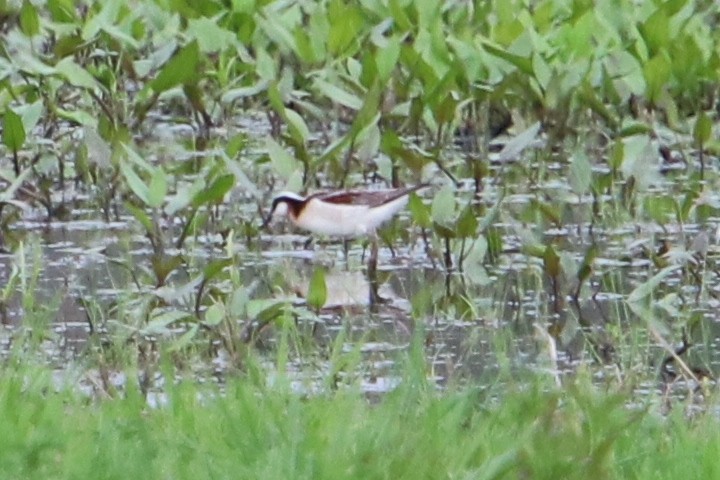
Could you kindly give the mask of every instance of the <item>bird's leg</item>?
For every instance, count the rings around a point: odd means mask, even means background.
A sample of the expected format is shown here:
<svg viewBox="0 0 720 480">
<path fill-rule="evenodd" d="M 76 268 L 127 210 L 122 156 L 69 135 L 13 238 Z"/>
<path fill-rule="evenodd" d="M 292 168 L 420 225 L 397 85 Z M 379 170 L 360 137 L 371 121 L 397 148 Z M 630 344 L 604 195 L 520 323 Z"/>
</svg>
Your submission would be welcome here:
<svg viewBox="0 0 720 480">
<path fill-rule="evenodd" d="M 347 238 L 343 238 L 343 251 L 344 255 L 345 267 L 346 271 L 349 271 L 349 244 L 350 240 Z"/>
<path fill-rule="evenodd" d="M 374 234 L 370 236 L 370 255 L 368 261 L 368 267 L 367 267 L 369 286 L 369 301 L 371 308 L 377 304 L 380 303 L 381 299 L 378 292 L 379 284 L 378 286 L 377 269 L 378 245 L 378 237 Z"/>
</svg>

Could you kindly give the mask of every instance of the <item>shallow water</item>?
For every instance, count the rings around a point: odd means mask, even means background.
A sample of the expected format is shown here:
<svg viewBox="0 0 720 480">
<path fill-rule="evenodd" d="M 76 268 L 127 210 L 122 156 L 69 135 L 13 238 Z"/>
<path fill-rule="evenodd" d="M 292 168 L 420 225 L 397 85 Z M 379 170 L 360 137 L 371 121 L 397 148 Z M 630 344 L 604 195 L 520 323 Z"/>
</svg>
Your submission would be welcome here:
<svg viewBox="0 0 720 480">
<path fill-rule="evenodd" d="M 411 223 L 407 210 L 396 221 L 404 235 L 391 246 L 382 245 L 379 260 L 381 295 L 391 301 L 370 312 L 362 241 L 352 241 L 346 256 L 341 242 L 319 239 L 307 248 L 308 237 L 281 225 L 248 240 L 236 229 L 231 249 L 216 231 L 197 232 L 183 249 L 166 253 L 183 257 L 184 267 L 173 273 L 162 287 L 152 283 L 152 247 L 131 216 L 105 223 L 98 210 L 77 207 L 66 222 L 46 222 L 41 212 L 34 212 L 12 227 L 24 244 L 12 254 L 0 254 L 0 283 L 17 280 L 2 306 L 3 348 L 11 349 L 14 330 L 50 323 L 53 336 L 42 343 L 49 361 L 61 369 L 98 347 L 92 336 L 105 335 L 119 324 L 118 309 L 155 295 L 170 306 L 193 314 L 193 280 L 209 260 L 231 256 L 238 279 L 217 282 L 218 295 L 229 295 L 242 284 L 251 298 L 281 297 L 300 305 L 315 267 L 325 268 L 329 299 L 317 318 L 297 318 L 300 332 L 311 331 L 316 351 L 297 349 L 292 365 L 299 392 L 321 389 L 329 367 L 322 358 L 340 335 L 346 335 L 342 351 L 358 351 L 362 360 L 358 374 L 361 388 L 372 395 L 395 387 L 394 367 L 399 353 L 407 350 L 416 331 L 422 331 L 429 375 L 440 387 L 451 382 L 478 382 L 507 370 L 561 378 L 575 374 L 579 368 L 590 368 L 599 383 L 632 377 L 638 391 L 662 391 L 659 368 L 668 353 L 626 304 L 628 294 L 659 271 L 650 258 L 664 240 L 671 246 L 664 258 L 685 265 L 701 235 L 708 237 L 704 268 L 699 271 L 706 293 L 695 299 L 697 288 L 681 268 L 667 277 L 649 307 L 658 320 L 654 327 L 670 345 L 678 346 L 689 310 L 697 319 L 691 337 L 695 346 L 684 358 L 690 365 L 716 370 L 720 364 L 720 330 L 717 313 L 720 278 L 715 274 L 719 249 L 717 231 L 720 220 L 711 217 L 701 224 L 614 222 L 613 197 L 600 194 L 599 201 L 607 205 L 602 219 L 594 221 L 591 195 L 576 196 L 564 178 L 566 163 L 544 165 L 513 163 L 493 153 L 490 169 L 498 178 L 518 180 L 517 187 L 488 176 L 481 196 L 472 199 L 472 181 L 464 179 L 458 192 L 462 205 L 472 200 L 489 208 L 502 199 L 499 214 L 491 226 L 502 237 L 502 250 L 492 262 L 487 256 L 483 265 L 487 282 L 469 282 L 457 270 L 443 267 L 443 242 L 433 240 L 429 255 L 419 229 Z M 257 218 L 257 206 L 248 193 L 232 191 L 229 202 L 220 210 L 216 228 Z M 235 362 L 217 338 L 212 338 L 213 354 L 192 370 L 217 381 L 234 371 Z M 552 242 L 565 272 L 554 286 L 545 272 L 542 258 L 527 253 L 527 245 L 545 245 Z M 599 248 L 590 280 L 580 291 L 579 304 L 574 304 L 575 272 L 591 244 Z M 554 172 L 546 182 L 527 188 L 526 171 L 539 168 Z M 259 338 L 258 350 L 271 353 L 278 332 L 270 325 Z M 558 206 L 554 221 L 529 208 L 540 198 Z M 662 187 L 672 192 L 684 179 L 682 170 Z M 437 185 L 421 194 L 427 204 L 445 179 L 437 174 Z M 702 203 L 720 203 L 714 194 L 705 194 Z M 174 338 L 186 330 L 174 327 L 165 333 Z M 237 332 L 247 325 L 247 318 L 237 318 Z M 164 132 L 169 137 L 188 133 L 181 129 Z M 130 325 L 126 330 L 140 332 L 142 325 Z M 241 128 L 258 129 L 255 121 Z"/>
</svg>

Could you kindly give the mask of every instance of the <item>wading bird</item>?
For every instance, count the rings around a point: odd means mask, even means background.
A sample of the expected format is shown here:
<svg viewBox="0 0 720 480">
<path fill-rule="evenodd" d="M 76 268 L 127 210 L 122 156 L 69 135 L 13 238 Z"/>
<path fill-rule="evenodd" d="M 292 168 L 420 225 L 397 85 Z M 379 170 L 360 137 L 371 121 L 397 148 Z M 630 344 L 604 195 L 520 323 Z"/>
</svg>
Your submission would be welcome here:
<svg viewBox="0 0 720 480">
<path fill-rule="evenodd" d="M 429 185 L 420 184 L 415 186 L 388 190 L 355 190 L 324 192 L 312 194 L 306 197 L 290 192 L 282 192 L 274 197 L 270 214 L 262 226 L 266 227 L 275 215 L 286 215 L 294 225 L 312 233 L 345 238 L 368 237 L 371 242 L 371 252 L 368 262 L 368 276 L 370 284 L 370 304 L 375 304 L 380 299 L 377 290 L 377 263 L 378 245 L 376 231 L 379 226 L 390 219 L 408 204 L 409 194 Z"/>
</svg>

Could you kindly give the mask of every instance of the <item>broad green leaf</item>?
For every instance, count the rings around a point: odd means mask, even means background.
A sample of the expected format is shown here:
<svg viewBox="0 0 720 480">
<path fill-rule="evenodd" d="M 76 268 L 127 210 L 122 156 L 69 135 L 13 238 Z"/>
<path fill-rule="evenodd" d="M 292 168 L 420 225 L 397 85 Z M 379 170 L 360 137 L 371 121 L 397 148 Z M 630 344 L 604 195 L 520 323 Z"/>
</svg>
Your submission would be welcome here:
<svg viewBox="0 0 720 480">
<path fill-rule="evenodd" d="M 221 100 L 223 104 L 231 103 L 241 98 L 252 97 L 267 90 L 268 86 L 268 82 L 266 80 L 262 80 L 254 85 L 246 87 L 241 87 L 229 90 L 222 95 Z"/>
<path fill-rule="evenodd" d="M 536 53 L 532 58 L 532 62 L 534 74 L 534 78 L 536 79 L 540 86 L 543 90 L 547 90 L 548 86 L 550 82 L 554 77 L 552 69 L 541 55 Z"/>
<path fill-rule="evenodd" d="M 276 18 L 269 19 L 257 14 L 255 20 L 260 28 L 267 36 L 271 40 L 279 46 L 282 50 L 296 52 L 295 39 L 288 29 Z M 270 13 L 267 15 L 277 15 L 274 13 Z"/>
<path fill-rule="evenodd" d="M 514 54 L 503 48 L 486 41 L 481 43 L 485 50 L 492 55 L 497 57 L 515 66 L 524 74 L 529 75 L 534 75 L 532 59 L 525 56 Z"/>
<path fill-rule="evenodd" d="M 82 30 L 82 36 L 83 40 L 88 41 L 95 37 L 101 29 L 112 26 L 118 16 L 120 9 L 124 3 L 116 0 L 109 1 L 105 1 L 102 10 L 87 21 Z"/>
<path fill-rule="evenodd" d="M 360 33 L 360 26 L 364 24 L 365 20 L 360 13 L 358 8 L 354 2 L 340 2 L 334 1 L 330 3 L 328 10 L 328 17 L 332 19 L 329 32 L 327 46 L 329 53 L 334 57 L 345 53 L 352 43 L 358 41 L 358 37 Z"/>
<path fill-rule="evenodd" d="M 422 228 L 430 228 L 432 225 L 432 221 L 430 211 L 430 207 L 424 204 L 419 196 L 414 193 L 410 195 L 408 207 L 412 217 L 415 223 Z"/>
<path fill-rule="evenodd" d="M 185 312 L 174 310 L 172 311 L 164 312 L 157 315 L 152 318 L 145 327 L 141 329 L 140 333 L 144 335 L 151 335 L 166 334 L 170 333 L 169 326 L 181 320 L 188 319 L 189 315 Z"/>
<path fill-rule="evenodd" d="M 31 37 L 37 35 L 40 30 L 39 16 L 36 7 L 28 0 L 24 0 L 20 12 L 20 24 L 21 30 L 26 36 Z"/>
<path fill-rule="evenodd" d="M 472 284 L 483 286 L 488 285 L 491 281 L 483 264 L 486 253 L 487 253 L 488 243 L 484 236 L 480 235 L 472 242 L 463 262 L 463 274 Z"/>
<path fill-rule="evenodd" d="M 592 168 L 587 154 L 583 151 L 577 151 L 572 157 L 570 166 L 569 177 L 569 181 L 570 185 L 576 194 L 581 195 L 588 192 L 592 182 Z"/>
<path fill-rule="evenodd" d="M 592 268 L 595 260 L 598 254 L 599 250 L 596 244 L 592 244 L 586 251 L 582 263 L 579 268 L 577 272 L 577 277 L 579 282 L 583 282 L 589 277 L 592 272 Z"/>
<path fill-rule="evenodd" d="M 108 168 L 112 166 L 111 160 L 112 152 L 110 147 L 106 141 L 98 134 L 97 130 L 89 126 L 85 126 L 83 129 L 83 137 L 88 156 L 88 161 L 103 168 Z"/>
<path fill-rule="evenodd" d="M 205 17 L 195 19 L 189 19 L 186 33 L 197 41 L 201 52 L 206 53 L 216 52 L 224 50 L 233 46 L 236 42 L 234 33 L 221 27 L 218 23 L 218 18 L 213 19 Z"/>
<path fill-rule="evenodd" d="M 624 155 L 621 170 L 626 179 L 632 177 L 635 179 L 638 190 L 643 191 L 652 185 L 663 182 L 660 173 L 660 164 L 657 153 L 657 147 L 648 135 L 639 135 L 625 139 L 623 149 Z"/>
<path fill-rule="evenodd" d="M 266 85 L 277 80 L 277 68 L 276 61 L 262 48 L 258 48 L 256 54 L 255 65 L 255 69 L 261 83 L 265 83 Z"/>
<path fill-rule="evenodd" d="M 72 57 L 66 57 L 56 64 L 56 71 L 61 75 L 72 85 L 79 87 L 91 89 L 99 88 L 99 84 L 93 76 L 89 72 L 73 61 Z"/>
<path fill-rule="evenodd" d="M 6 108 L 3 125 L 3 143 L 7 146 L 10 151 L 15 152 L 19 151 L 22 147 L 26 138 L 26 134 L 21 117 L 9 108 Z"/>
<path fill-rule="evenodd" d="M 207 188 L 198 192 L 194 197 L 192 203 L 193 207 L 198 207 L 205 205 L 221 203 L 228 191 L 234 186 L 235 178 L 233 174 L 226 174 L 215 179 L 211 185 Z"/>
<path fill-rule="evenodd" d="M 555 251 L 552 245 L 547 245 L 544 252 L 543 257 L 544 269 L 546 274 L 553 278 L 557 277 L 561 273 L 560 258 Z"/>
<path fill-rule="evenodd" d="M 89 111 L 81 110 L 69 110 L 57 107 L 55 111 L 60 118 L 67 120 L 81 126 L 89 126 L 93 128 L 97 128 L 98 121 L 96 115 L 95 115 Z"/>
<path fill-rule="evenodd" d="M 225 317 L 225 311 L 224 306 L 218 303 L 215 303 L 208 308 L 205 313 L 204 318 L 204 323 L 209 326 L 214 326 L 218 325 L 222 322 Z"/>
<path fill-rule="evenodd" d="M 274 170 L 279 176 L 285 180 L 288 180 L 295 171 L 299 170 L 300 166 L 297 160 L 272 138 L 268 137 L 266 141 L 266 147 Z"/>
<path fill-rule="evenodd" d="M 209 280 L 215 277 L 223 271 L 224 269 L 233 265 L 233 260 L 230 258 L 224 258 L 222 259 L 214 260 L 209 263 L 203 270 L 203 276 L 204 280 Z"/>
<path fill-rule="evenodd" d="M 335 85 L 320 79 L 316 79 L 314 85 L 317 91 L 331 99 L 333 101 L 339 104 L 354 110 L 360 110 L 363 105 L 363 100 L 357 96 Z"/>
<path fill-rule="evenodd" d="M 120 162 L 121 172 L 125 178 L 129 187 L 136 196 L 146 205 L 150 205 L 149 194 L 149 189 L 148 187 L 137 174 L 130 164 L 125 160 Z"/>
<path fill-rule="evenodd" d="M 709 116 L 703 111 L 701 111 L 696 120 L 693 132 L 693 136 L 696 143 L 700 145 L 703 145 L 709 141 L 711 136 L 712 130 L 712 122 Z"/>
<path fill-rule="evenodd" d="M 163 67 L 157 77 L 150 82 L 151 88 L 157 93 L 163 92 L 182 84 L 193 83 L 198 77 L 200 73 L 198 70 L 200 55 L 198 42 L 195 40 L 180 49 Z"/>
<path fill-rule="evenodd" d="M 190 345 L 197 335 L 197 333 L 199 330 L 199 326 L 196 322 L 188 328 L 186 332 L 182 334 L 179 338 L 173 340 L 168 349 L 169 352 L 175 352 L 183 349 Z"/>
<path fill-rule="evenodd" d="M 612 149 L 611 154 L 608 159 L 610 167 L 614 170 L 619 170 L 621 166 L 624 159 L 624 144 L 621 139 L 617 139 L 613 145 Z"/>
<path fill-rule="evenodd" d="M 671 39 L 669 26 L 670 26 L 669 18 L 663 8 L 657 8 L 653 14 L 649 16 L 645 22 L 638 27 L 644 39 L 650 54 L 652 55 L 656 53 L 662 48 L 668 45 Z"/>
<path fill-rule="evenodd" d="M 132 148 L 127 143 L 122 143 L 122 146 L 127 156 L 126 159 L 142 169 L 145 173 L 152 174 L 154 167 L 141 156 Z"/>
<path fill-rule="evenodd" d="M 472 205 L 469 203 L 462 211 L 458 217 L 457 226 L 457 235 L 460 237 L 472 238 L 476 237 L 477 233 L 478 222 Z"/>
<path fill-rule="evenodd" d="M 499 161 L 504 162 L 502 161 L 516 160 L 525 149 L 532 145 L 537 138 L 541 128 L 541 122 L 536 122 L 522 132 L 517 135 L 507 142 L 499 154 Z"/>
<path fill-rule="evenodd" d="M 387 82 L 396 66 L 400 56 L 400 40 L 397 38 L 391 38 L 385 46 L 377 51 L 375 55 L 375 61 L 379 79 L 382 83 Z"/>
<path fill-rule="evenodd" d="M 648 280 L 634 289 L 627 298 L 627 303 L 632 303 L 637 302 L 649 296 L 664 280 L 666 278 L 678 270 L 682 268 L 682 265 L 672 265 L 663 269 Z"/>
<path fill-rule="evenodd" d="M 321 267 L 317 267 L 314 272 L 309 285 L 306 302 L 311 308 L 318 310 L 322 308 L 326 302 L 327 298 L 327 288 L 325 280 L 325 272 Z"/>
<path fill-rule="evenodd" d="M 50 12 L 52 20 L 59 23 L 75 23 L 77 20 L 77 16 L 75 10 L 75 6 L 72 0 L 48 0 L 47 5 L 48 11 Z"/>
<path fill-rule="evenodd" d="M 43 100 L 38 100 L 33 103 L 20 106 L 15 109 L 15 113 L 20 114 L 25 132 L 32 132 L 42 116 L 44 112 L 44 107 Z"/>
<path fill-rule="evenodd" d="M 149 186 L 148 187 L 148 198 L 147 202 L 148 206 L 156 208 L 162 205 L 166 199 L 167 191 L 167 174 L 160 168 L 156 168 L 151 177 Z"/>
<path fill-rule="evenodd" d="M 285 110 L 286 119 L 289 125 L 290 130 L 294 137 L 303 144 L 307 143 L 310 136 L 310 131 L 302 116 L 295 111 L 289 108 Z"/>
<path fill-rule="evenodd" d="M 26 181 L 28 177 L 30 177 L 33 172 L 33 168 L 28 168 L 20 172 L 19 176 L 15 177 L 14 174 L 3 175 L 0 171 L 0 178 L 9 184 L 9 186 L 5 186 L 0 193 L 0 202 L 13 204 L 22 209 L 27 208 L 23 202 L 15 203 L 14 198 L 17 191 Z"/>
<path fill-rule="evenodd" d="M 670 78 L 671 72 L 671 66 L 670 62 L 665 54 L 661 52 L 650 59 L 644 66 L 643 71 L 646 83 L 646 94 L 650 102 L 656 102 L 660 99 L 662 92 Z"/>
<path fill-rule="evenodd" d="M 239 286 L 230 294 L 230 299 L 227 303 L 226 308 L 228 311 L 228 315 L 232 318 L 243 318 L 248 316 L 247 307 L 250 301 L 250 288 L 243 286 Z"/>
<path fill-rule="evenodd" d="M 153 222 L 145 211 L 129 202 L 125 202 L 125 207 L 142 226 L 146 232 L 153 232 L 154 230 Z"/>
<path fill-rule="evenodd" d="M 450 185 L 445 185 L 434 197 L 431 208 L 431 217 L 434 222 L 443 225 L 447 225 L 453 222 L 455 215 L 455 195 L 453 189 Z"/>
</svg>

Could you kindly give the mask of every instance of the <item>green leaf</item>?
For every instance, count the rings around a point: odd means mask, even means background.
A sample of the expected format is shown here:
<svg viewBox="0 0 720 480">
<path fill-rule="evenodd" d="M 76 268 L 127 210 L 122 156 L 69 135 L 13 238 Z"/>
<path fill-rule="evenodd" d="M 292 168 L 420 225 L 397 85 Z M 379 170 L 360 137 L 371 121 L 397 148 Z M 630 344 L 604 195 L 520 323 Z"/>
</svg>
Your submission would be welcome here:
<svg viewBox="0 0 720 480">
<path fill-rule="evenodd" d="M 311 279 L 307 296 L 307 304 L 317 311 L 324 305 L 327 299 L 327 288 L 325 280 L 325 274 L 323 268 L 316 268 Z"/>
<path fill-rule="evenodd" d="M 270 137 L 268 137 L 266 141 L 266 147 L 274 170 L 279 176 L 285 180 L 289 179 L 293 173 L 299 169 L 298 161 L 279 144 L 275 140 Z"/>
<path fill-rule="evenodd" d="M 647 62 L 644 66 L 643 71 L 646 83 L 646 94 L 650 102 L 658 102 L 667 82 L 669 81 L 671 73 L 671 65 L 666 55 L 659 53 Z"/>
<path fill-rule="evenodd" d="M 424 204 L 419 196 L 414 193 L 410 195 L 408 208 L 415 223 L 422 228 L 429 228 L 432 226 L 432 222 L 430 212 L 430 207 Z"/>
<path fill-rule="evenodd" d="M 466 279 L 476 285 L 488 285 L 491 281 L 483 264 L 488 248 L 488 243 L 484 236 L 480 235 L 472 244 L 463 261 L 463 273 Z"/>
<path fill-rule="evenodd" d="M 627 303 L 634 303 L 650 295 L 664 280 L 667 277 L 683 267 L 682 265 L 672 265 L 663 269 L 651 278 L 634 289 L 627 298 Z"/>
<path fill-rule="evenodd" d="M 222 202 L 227 192 L 234 186 L 235 178 L 233 174 L 227 174 L 221 176 L 214 180 L 212 184 L 207 188 L 200 191 L 194 196 L 192 204 L 195 208 L 206 204 L 213 204 Z"/>
<path fill-rule="evenodd" d="M 215 326 L 220 324 L 225 317 L 225 309 L 221 304 L 215 303 L 208 308 L 205 313 L 204 319 L 204 323 L 209 326 Z"/>
<path fill-rule="evenodd" d="M 284 113 L 291 133 L 295 139 L 304 144 L 307 143 L 310 136 L 310 131 L 302 116 L 295 111 L 289 108 L 287 108 Z"/>
<path fill-rule="evenodd" d="M 149 194 L 149 188 L 137 174 L 132 167 L 127 161 L 123 160 L 120 164 L 121 173 L 122 173 L 126 180 L 128 185 L 134 194 L 146 205 L 150 205 Z"/>
<path fill-rule="evenodd" d="M 700 145 L 703 145 L 709 141 L 711 136 L 712 130 L 712 122 L 708 115 L 706 115 L 704 111 L 701 111 L 696 120 L 693 132 L 693 136 L 696 143 Z"/>
<path fill-rule="evenodd" d="M 457 223 L 457 235 L 460 237 L 476 237 L 477 232 L 478 222 L 473 208 L 471 204 L 468 204 L 460 214 Z"/>
<path fill-rule="evenodd" d="M 381 82 L 386 82 L 390 77 L 397 64 L 400 54 L 400 39 L 394 38 L 388 41 L 387 45 L 377 51 L 375 55 L 375 59 L 378 76 Z"/>
<path fill-rule="evenodd" d="M 255 20 L 260 28 L 270 40 L 277 44 L 281 48 L 286 51 L 291 51 L 296 52 L 295 40 L 292 34 L 278 18 L 274 18 L 268 19 L 262 16 L 258 15 L 255 16 Z"/>
<path fill-rule="evenodd" d="M 48 11 L 50 12 L 52 20 L 59 23 L 73 23 L 77 21 L 77 17 L 75 11 L 75 7 L 72 1 L 66 0 L 48 0 L 47 5 Z"/>
<path fill-rule="evenodd" d="M 453 222 L 455 210 L 455 197 L 454 192 L 451 186 L 445 186 L 436 194 L 433 200 L 431 210 L 431 216 L 434 222 L 442 225 L 446 225 Z"/>
<path fill-rule="evenodd" d="M 168 349 L 169 352 L 175 352 L 181 350 L 189 345 L 195 338 L 199 329 L 199 325 L 196 323 L 190 326 L 187 331 L 178 338 L 172 342 Z"/>
<path fill-rule="evenodd" d="M 551 245 L 547 245 L 544 252 L 543 257 L 544 268 L 546 273 L 553 278 L 557 277 L 561 273 L 560 258 L 555 251 Z"/>
<path fill-rule="evenodd" d="M 592 183 L 592 171 L 590 162 L 587 154 L 582 151 L 577 151 L 572 157 L 569 173 L 569 181 L 570 185 L 576 194 L 581 195 L 587 193 Z"/>
<path fill-rule="evenodd" d="M 166 199 L 167 191 L 167 175 L 161 168 L 156 168 L 151 177 L 148 189 L 148 200 L 147 202 L 148 206 L 156 208 L 162 205 Z"/>
<path fill-rule="evenodd" d="M 24 0 L 20 12 L 20 24 L 21 30 L 26 36 L 31 37 L 37 35 L 40 30 L 39 16 L 36 7 L 28 0 Z"/>
<path fill-rule="evenodd" d="M 43 100 L 39 99 L 33 103 L 20 106 L 16 108 L 15 113 L 21 116 L 25 132 L 32 132 L 39 121 L 42 117 L 45 110 Z"/>
<path fill-rule="evenodd" d="M 79 87 L 91 89 L 95 89 L 99 87 L 99 84 L 93 76 L 85 69 L 73 61 L 72 57 L 66 57 L 56 64 L 56 71 L 61 75 L 72 85 Z"/>
<path fill-rule="evenodd" d="M 354 110 L 360 110 L 363 105 L 363 100 L 357 96 L 335 85 L 320 79 L 316 79 L 314 83 L 316 89 L 322 94 L 339 104 Z"/>
<path fill-rule="evenodd" d="M 533 63 L 531 58 L 524 56 L 514 54 L 503 48 L 486 41 L 482 43 L 483 48 L 490 54 L 508 62 L 516 67 L 524 74 L 530 76 L 534 75 Z"/>
<path fill-rule="evenodd" d="M 205 17 L 197 19 L 190 19 L 188 23 L 187 34 L 196 39 L 201 51 L 205 53 L 221 51 L 233 46 L 236 42 L 234 33 L 221 27 L 218 23 L 218 19 L 213 19 Z"/>
<path fill-rule="evenodd" d="M 101 29 L 109 27 L 113 25 L 123 4 L 118 1 L 108 1 L 104 3 L 101 11 L 85 22 L 82 31 L 82 36 L 83 40 L 88 41 L 95 37 Z"/>
<path fill-rule="evenodd" d="M 139 331 L 143 335 L 151 335 L 166 334 L 170 333 L 169 326 L 181 320 L 188 319 L 189 315 L 186 313 L 178 310 L 174 310 L 161 313 L 152 318 L 144 328 Z"/>
<path fill-rule="evenodd" d="M 182 84 L 187 84 L 195 82 L 199 74 L 198 67 L 200 56 L 198 41 L 193 41 L 179 50 L 163 67 L 157 77 L 150 82 L 150 87 L 157 93 L 163 92 Z"/>
<path fill-rule="evenodd" d="M 354 42 L 359 42 L 357 39 L 360 33 L 360 26 L 364 25 L 365 21 L 354 2 L 340 2 L 334 1 L 330 3 L 328 10 L 328 17 L 331 18 L 327 47 L 330 54 L 334 57 L 338 56 L 343 53 Z"/>
<path fill-rule="evenodd" d="M 203 270 L 203 277 L 205 280 L 209 280 L 213 278 L 223 271 L 224 269 L 233 265 L 233 260 L 230 258 L 223 258 L 225 259 L 214 260 L 209 263 Z"/>
<path fill-rule="evenodd" d="M 125 202 L 125 207 L 141 225 L 142 225 L 146 232 L 154 232 L 154 227 L 152 221 L 145 211 L 129 202 Z"/>
<path fill-rule="evenodd" d="M 6 108 L 3 125 L 3 142 L 12 152 L 16 152 L 22 148 L 26 138 L 26 134 L 21 117 L 9 108 Z"/>
<path fill-rule="evenodd" d="M 585 281 L 589 277 L 592 272 L 592 267 L 595 260 L 598 254 L 599 249 L 598 249 L 597 245 L 593 244 L 588 249 L 586 252 L 581 265 L 577 273 L 578 281 L 581 283 Z"/>
</svg>

